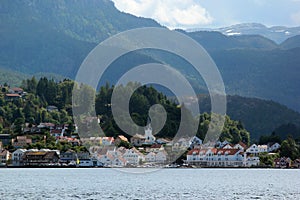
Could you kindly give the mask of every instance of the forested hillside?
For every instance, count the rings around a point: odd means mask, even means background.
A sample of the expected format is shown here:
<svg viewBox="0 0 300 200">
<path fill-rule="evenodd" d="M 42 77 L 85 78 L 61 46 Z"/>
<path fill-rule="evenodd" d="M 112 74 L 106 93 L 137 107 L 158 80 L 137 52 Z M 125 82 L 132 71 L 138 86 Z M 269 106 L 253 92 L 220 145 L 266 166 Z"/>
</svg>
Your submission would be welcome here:
<svg viewBox="0 0 300 200">
<path fill-rule="evenodd" d="M 34 77 L 23 82 L 22 87 L 26 92 L 22 98 L 8 100 L 6 95 L 10 89 L 6 87 L 1 88 L 0 102 L 1 106 L 0 111 L 1 133 L 9 133 L 14 136 L 19 135 L 23 135 L 23 129 L 26 122 L 31 126 L 40 124 L 42 122 L 48 122 L 56 124 L 73 124 L 72 109 L 71 103 L 72 99 L 72 90 L 74 85 L 73 81 L 67 79 L 61 82 L 56 82 L 42 77 L 38 82 Z M 164 127 L 158 134 L 159 137 L 173 138 L 177 132 L 179 126 L 181 114 L 181 107 L 172 101 L 168 100 L 166 96 L 151 87 L 142 86 L 135 92 L 131 98 L 130 105 L 130 113 L 134 121 L 141 126 L 145 126 L 148 118 L 148 109 L 153 105 L 159 103 L 164 106 L 168 114 L 166 123 Z M 97 114 L 101 120 L 101 126 L 107 136 L 116 136 L 122 134 L 127 135 L 123 133 L 116 124 L 113 118 L 110 107 L 110 101 L 113 88 L 108 85 L 101 87 L 96 97 L 95 108 Z M 227 140 L 234 143 L 241 141 L 248 143 L 250 142 L 250 135 L 243 126 L 241 122 L 231 120 L 227 115 L 225 125 L 221 137 L 222 140 Z M 210 120 L 210 115 L 205 113 L 200 116 L 199 130 L 196 135 L 204 140 Z M 48 106 L 56 106 L 57 110 L 48 111 Z M 195 119 L 190 112 L 189 118 L 193 124 Z"/>
<path fill-rule="evenodd" d="M 88 54 L 99 42 L 108 37 L 122 31 L 140 27 L 159 27 L 160 25 L 151 19 L 140 18 L 118 11 L 110 0 L 93 0 L 89 1 L 65 0 L 56 1 L 48 0 L 22 0 L 14 2 L 7 0 L 2 0 L 0 8 L 1 16 L 0 23 L 1 27 L 0 36 L 1 40 L 0 47 L 0 67 L 27 74 L 44 73 L 55 73 L 73 79 L 81 63 Z M 266 99 L 270 99 L 285 105 L 300 112 L 299 79 L 300 53 L 297 36 L 291 38 L 279 45 L 267 38 L 257 35 L 226 36 L 218 32 L 200 31 L 193 33 L 181 31 L 194 39 L 205 47 L 217 65 L 224 80 L 227 94 L 236 95 Z M 200 76 L 195 75 L 194 71 L 189 70 L 190 66 L 178 58 L 167 56 L 161 52 L 146 54 L 135 53 L 129 58 L 115 63 L 114 69 L 107 73 L 109 83 L 114 83 L 121 74 L 132 67 L 149 61 L 170 64 L 186 75 L 198 93 L 206 92 L 206 87 Z"/>
</svg>

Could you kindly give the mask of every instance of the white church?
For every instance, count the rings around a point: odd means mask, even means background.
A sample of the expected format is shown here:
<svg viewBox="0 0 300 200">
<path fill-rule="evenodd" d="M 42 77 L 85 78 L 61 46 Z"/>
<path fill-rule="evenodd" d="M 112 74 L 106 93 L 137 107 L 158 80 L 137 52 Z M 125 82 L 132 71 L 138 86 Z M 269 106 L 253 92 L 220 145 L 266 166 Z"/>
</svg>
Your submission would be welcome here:
<svg viewBox="0 0 300 200">
<path fill-rule="evenodd" d="M 150 121 L 149 119 L 147 125 L 144 130 L 144 135 L 138 134 L 133 135 L 130 139 L 132 145 L 133 144 L 135 146 L 143 146 L 141 145 L 146 144 L 151 145 L 155 143 L 156 139 L 153 135 L 153 132 Z"/>
<path fill-rule="evenodd" d="M 151 123 L 148 123 L 148 124 L 145 129 L 145 136 L 144 134 L 145 139 L 145 143 L 147 144 L 151 144 L 155 143 L 156 138 L 153 136 L 152 131 Z"/>
</svg>

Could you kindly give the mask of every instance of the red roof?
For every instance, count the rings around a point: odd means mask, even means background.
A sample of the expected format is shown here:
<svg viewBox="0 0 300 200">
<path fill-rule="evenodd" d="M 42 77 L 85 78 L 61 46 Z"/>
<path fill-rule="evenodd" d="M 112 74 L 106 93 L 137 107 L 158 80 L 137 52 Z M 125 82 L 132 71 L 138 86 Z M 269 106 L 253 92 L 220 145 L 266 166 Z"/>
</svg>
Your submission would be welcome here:
<svg viewBox="0 0 300 200">
<path fill-rule="evenodd" d="M 52 134 L 61 134 L 62 130 L 56 129 L 52 130 L 49 132 Z"/>
<path fill-rule="evenodd" d="M 17 94 L 6 94 L 7 97 L 21 97 L 21 95 Z"/>
<path fill-rule="evenodd" d="M 216 154 L 218 151 L 218 149 L 217 148 L 213 148 L 211 149 L 210 149 L 212 153 Z"/>
<path fill-rule="evenodd" d="M 223 155 L 227 154 L 230 155 L 234 155 L 239 151 L 241 150 L 238 149 L 217 149 L 217 154 L 221 153 L 219 154 Z"/>
<path fill-rule="evenodd" d="M 24 90 L 21 88 L 15 87 L 11 89 L 14 91 L 20 91 L 20 92 Z"/>
<path fill-rule="evenodd" d="M 154 144 L 149 148 L 161 148 L 161 144 Z"/>
<path fill-rule="evenodd" d="M 244 149 L 247 148 L 247 145 L 242 142 L 237 143 L 242 146 Z"/>
<path fill-rule="evenodd" d="M 190 150 L 187 154 L 187 155 L 191 155 L 196 154 L 198 155 L 200 151 L 200 149 L 194 149 Z"/>
<path fill-rule="evenodd" d="M 237 149 L 221 149 L 213 148 L 211 149 L 193 149 L 188 152 L 188 155 L 198 154 L 202 153 L 203 155 L 207 153 L 208 150 L 209 152 L 209 150 L 215 155 L 219 154 L 223 155 L 227 154 L 228 155 L 234 155 L 241 150 Z"/>
<path fill-rule="evenodd" d="M 43 125 L 47 127 L 54 127 L 56 125 L 52 123 L 40 123 L 40 125 Z"/>
<path fill-rule="evenodd" d="M 104 140 L 109 140 L 107 141 L 113 142 L 114 140 L 114 138 L 112 137 L 103 137 Z"/>
</svg>

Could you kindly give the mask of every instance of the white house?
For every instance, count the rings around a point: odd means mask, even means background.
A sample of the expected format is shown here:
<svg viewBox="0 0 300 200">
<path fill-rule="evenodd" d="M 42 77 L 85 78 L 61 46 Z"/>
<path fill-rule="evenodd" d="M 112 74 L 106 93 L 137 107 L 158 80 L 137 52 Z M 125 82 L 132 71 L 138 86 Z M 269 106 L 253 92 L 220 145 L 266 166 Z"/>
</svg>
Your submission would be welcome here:
<svg viewBox="0 0 300 200">
<path fill-rule="evenodd" d="M 190 162 L 191 163 L 195 161 L 200 161 L 200 149 L 193 149 L 189 151 L 187 155 L 187 162 Z"/>
<path fill-rule="evenodd" d="M 164 151 L 160 151 L 156 153 L 155 152 L 151 152 L 146 155 L 145 158 L 146 162 L 164 163 L 167 161 L 167 153 Z"/>
<path fill-rule="evenodd" d="M 249 157 L 245 157 L 245 161 L 244 166 L 249 167 L 254 166 L 258 166 L 260 162 L 259 157 L 253 156 L 247 156 Z"/>
<path fill-rule="evenodd" d="M 220 141 L 217 142 L 216 145 L 218 148 L 221 148 L 227 145 L 227 144 L 231 144 L 226 140 L 222 142 Z"/>
<path fill-rule="evenodd" d="M 115 157 L 112 163 L 112 166 L 115 167 L 122 167 L 126 166 L 127 162 L 124 158 L 120 157 L 116 157 L 116 159 Z"/>
<path fill-rule="evenodd" d="M 149 152 L 145 157 L 145 161 L 148 162 L 155 162 L 156 160 L 156 153 L 152 152 Z"/>
<path fill-rule="evenodd" d="M 111 155 L 110 154 L 106 155 L 102 155 L 98 156 L 98 160 L 97 158 L 98 163 L 100 163 L 102 164 L 100 165 L 107 166 L 111 166 L 114 159 L 115 158 Z M 99 165 L 101 164 L 99 164 L 97 164 Z"/>
<path fill-rule="evenodd" d="M 269 143 L 268 146 L 268 152 L 272 152 L 277 150 L 282 146 L 278 143 Z"/>
<path fill-rule="evenodd" d="M 120 152 L 117 150 L 113 151 L 106 151 L 108 152 L 104 155 L 99 155 L 97 161 L 98 165 L 101 165 L 111 167 L 124 167 L 127 163 L 127 161 L 121 156 L 121 152 Z"/>
<path fill-rule="evenodd" d="M 122 147 L 121 147 L 117 149 L 112 150 L 114 151 L 109 150 L 107 153 L 107 155 L 111 155 L 113 157 L 112 164 L 113 167 L 122 167 L 126 166 L 127 162 L 123 157 L 123 155 L 126 151 L 126 148 Z"/>
<path fill-rule="evenodd" d="M 142 162 L 145 161 L 145 156 L 141 153 L 135 148 L 131 148 L 133 149 L 127 149 L 125 153 L 124 152 L 123 157 L 127 162 L 128 164 L 135 165 L 139 165 L 141 161 Z"/>
<path fill-rule="evenodd" d="M 232 148 L 237 149 L 243 149 L 241 150 L 245 151 L 247 147 L 247 145 L 242 142 L 237 143 L 239 144 L 234 145 L 234 147 Z"/>
<path fill-rule="evenodd" d="M 210 149 L 194 149 L 188 152 L 186 162 L 190 164 L 200 165 L 205 166 L 225 167 L 234 166 L 243 166 L 243 160 L 244 158 L 243 151 L 239 149 L 220 149 L 212 148 Z"/>
<path fill-rule="evenodd" d="M 192 137 L 190 141 L 190 145 L 189 145 L 191 149 L 195 148 L 200 147 L 201 144 L 202 146 L 203 141 L 199 138 L 197 136 L 193 136 L 195 137 Z"/>
<path fill-rule="evenodd" d="M 256 144 L 252 144 L 247 150 L 246 148 L 246 152 L 250 154 L 255 154 L 255 155 L 259 153 L 260 153 L 259 150 L 258 146 Z"/>
<path fill-rule="evenodd" d="M 12 153 L 12 162 L 13 166 L 21 166 L 22 164 L 22 157 L 26 151 L 26 149 L 18 149 Z"/>
<path fill-rule="evenodd" d="M 165 151 L 158 151 L 160 152 L 156 153 L 155 159 L 157 163 L 165 163 L 167 160 L 167 152 Z"/>
<path fill-rule="evenodd" d="M 261 153 L 268 152 L 268 146 L 266 145 L 259 145 L 257 146 L 258 148 L 258 152 Z"/>
</svg>

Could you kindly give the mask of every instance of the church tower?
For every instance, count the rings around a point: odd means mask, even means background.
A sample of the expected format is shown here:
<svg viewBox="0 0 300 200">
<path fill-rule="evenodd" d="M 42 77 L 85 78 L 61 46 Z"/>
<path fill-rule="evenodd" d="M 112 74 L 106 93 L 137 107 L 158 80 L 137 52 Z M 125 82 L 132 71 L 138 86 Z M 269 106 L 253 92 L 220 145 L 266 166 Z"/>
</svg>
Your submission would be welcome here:
<svg viewBox="0 0 300 200">
<path fill-rule="evenodd" d="M 145 134 L 144 136 L 146 140 L 145 142 L 148 143 L 152 144 L 154 143 L 156 139 L 153 135 L 152 132 L 151 121 L 148 119 L 147 125 L 145 129 Z"/>
</svg>

